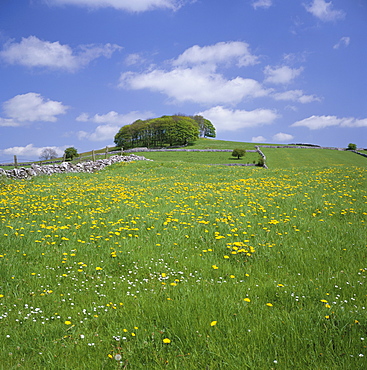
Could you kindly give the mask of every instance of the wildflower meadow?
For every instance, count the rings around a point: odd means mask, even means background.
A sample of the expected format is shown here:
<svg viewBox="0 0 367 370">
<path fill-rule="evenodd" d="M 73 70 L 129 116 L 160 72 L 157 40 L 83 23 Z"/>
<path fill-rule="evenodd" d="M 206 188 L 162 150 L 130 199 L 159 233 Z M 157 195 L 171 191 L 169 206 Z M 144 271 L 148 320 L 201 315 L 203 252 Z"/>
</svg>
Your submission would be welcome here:
<svg viewBox="0 0 367 370">
<path fill-rule="evenodd" d="M 94 174 L 63 174 L 37 177 L 27 181 L 4 180 L 0 185 L 0 369 L 7 369 L 280 369 L 367 369 L 367 242 L 366 233 L 367 199 L 367 168 L 360 166 L 322 166 L 267 170 L 256 167 L 231 167 L 160 161 L 142 162 L 116 164 Z"/>
</svg>

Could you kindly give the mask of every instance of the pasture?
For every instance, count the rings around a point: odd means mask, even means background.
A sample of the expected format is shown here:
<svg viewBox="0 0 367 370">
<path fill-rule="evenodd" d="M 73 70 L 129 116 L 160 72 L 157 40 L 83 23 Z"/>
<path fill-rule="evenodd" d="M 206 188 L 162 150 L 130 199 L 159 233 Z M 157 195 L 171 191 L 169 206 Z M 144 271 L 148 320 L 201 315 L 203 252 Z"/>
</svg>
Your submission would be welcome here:
<svg viewBox="0 0 367 370">
<path fill-rule="evenodd" d="M 34 178 L 28 181 L 1 181 L 0 186 L 0 368 L 7 369 L 265 369 L 367 369 L 367 264 L 366 260 L 367 172 L 365 165 L 355 165 L 360 156 L 354 155 L 354 163 L 315 163 L 312 167 L 278 168 L 268 148 L 267 157 L 272 168 L 210 166 L 189 160 L 120 163 L 93 174 L 68 174 Z"/>
</svg>

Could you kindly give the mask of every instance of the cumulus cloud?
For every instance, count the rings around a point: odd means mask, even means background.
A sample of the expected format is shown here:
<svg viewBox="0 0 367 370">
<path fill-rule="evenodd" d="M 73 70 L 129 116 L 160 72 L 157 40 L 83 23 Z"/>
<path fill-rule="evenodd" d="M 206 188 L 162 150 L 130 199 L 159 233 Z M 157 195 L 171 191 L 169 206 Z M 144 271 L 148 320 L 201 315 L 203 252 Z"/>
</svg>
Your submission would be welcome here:
<svg viewBox="0 0 367 370">
<path fill-rule="evenodd" d="M 86 139 L 92 141 L 104 141 L 108 140 L 113 141 L 114 137 L 123 125 L 130 124 L 139 119 L 147 119 L 154 116 L 154 113 L 150 112 L 143 112 L 133 111 L 126 114 L 120 114 L 114 111 L 111 111 L 106 114 L 101 115 L 97 114 L 91 117 L 87 113 L 83 113 L 76 118 L 77 121 L 82 122 L 91 122 L 101 124 L 96 127 L 94 131 L 90 132 L 84 131 L 80 131 L 76 134 L 80 140 Z"/>
<path fill-rule="evenodd" d="M 238 67 L 246 66 L 257 63 L 257 57 L 251 54 L 248 44 L 241 42 L 221 42 L 216 44 L 202 47 L 196 45 L 186 50 L 176 59 L 168 61 L 172 67 L 168 69 L 152 68 L 141 73 L 133 72 L 125 72 L 121 74 L 119 81 L 119 87 L 133 90 L 146 89 L 164 94 L 173 102 L 193 102 L 201 104 L 235 104 L 246 98 L 261 97 L 269 94 L 272 90 L 263 88 L 261 84 L 255 80 L 238 76 L 232 79 L 227 79 L 223 74 L 216 72 L 219 65 L 226 67 L 234 63 Z"/>
<path fill-rule="evenodd" d="M 84 122 L 89 122 L 109 124 L 117 124 L 124 125 L 132 123 L 139 119 L 146 119 L 155 115 L 151 112 L 143 112 L 133 111 L 126 114 L 120 114 L 114 111 L 111 111 L 102 115 L 96 114 L 91 118 L 87 113 L 83 113 L 76 118 L 77 121 Z"/>
<path fill-rule="evenodd" d="M 265 80 L 266 83 L 279 84 L 287 84 L 291 82 L 302 73 L 303 69 L 303 67 L 301 67 L 297 69 L 288 67 L 289 66 L 284 66 L 272 68 L 271 66 L 266 66 L 264 70 L 264 73 L 266 77 Z"/>
<path fill-rule="evenodd" d="M 122 48 L 117 45 L 108 44 L 104 45 L 80 45 L 75 52 L 70 46 L 60 44 L 58 41 L 54 42 L 44 41 L 39 39 L 35 36 L 30 36 L 27 38 L 22 38 L 21 43 L 9 42 L 4 45 L 4 49 L 0 53 L 0 57 L 8 63 L 22 65 L 28 67 L 34 67 L 67 70 L 65 71 L 73 72 L 89 63 L 93 60 L 102 56 L 110 58 L 113 52 Z"/>
<path fill-rule="evenodd" d="M 244 128 L 255 127 L 273 123 L 274 120 L 278 118 L 278 114 L 275 111 L 267 109 L 256 109 L 252 111 L 240 110 L 235 110 L 227 109 L 222 106 L 217 106 L 196 114 L 201 115 L 210 120 L 219 132 L 228 131 L 236 131 Z"/>
<path fill-rule="evenodd" d="M 339 118 L 335 116 L 317 116 L 313 115 L 313 116 L 307 118 L 296 122 L 290 126 L 297 127 L 306 127 L 311 130 L 315 130 L 322 129 L 328 127 L 334 126 L 355 128 L 360 127 L 367 127 L 367 119 L 358 119 L 350 117 L 348 118 Z"/>
<path fill-rule="evenodd" d="M 290 101 L 294 101 L 299 102 L 305 104 L 305 103 L 309 103 L 315 101 L 321 101 L 321 99 L 314 95 L 307 95 L 301 90 L 291 90 L 279 93 L 275 93 L 271 96 L 273 96 L 275 100 Z"/>
<path fill-rule="evenodd" d="M 5 155 L 16 155 L 19 157 L 31 158 L 35 159 L 36 158 L 38 159 L 41 154 L 41 153 L 45 148 L 49 148 L 54 149 L 59 156 L 62 156 L 67 146 L 59 147 L 54 146 L 40 147 L 36 147 L 32 144 L 28 144 L 27 146 L 21 147 L 13 147 L 1 150 L 0 149 L 0 154 Z"/>
<path fill-rule="evenodd" d="M 258 57 L 252 54 L 248 44 L 244 42 L 235 42 L 220 42 L 216 44 L 202 47 L 195 45 L 184 52 L 172 63 L 175 66 L 186 66 L 202 64 L 211 64 L 216 65 L 220 63 L 230 63 L 234 62 L 239 67 L 253 65 L 258 63 Z"/>
<path fill-rule="evenodd" d="M 339 49 L 339 47 L 344 46 L 346 47 L 349 46 L 350 42 L 350 37 L 342 37 L 339 41 L 339 42 L 332 47 L 335 49 Z"/>
<path fill-rule="evenodd" d="M 73 5 L 82 6 L 90 8 L 97 8 L 110 7 L 118 10 L 122 10 L 134 12 L 139 12 L 148 11 L 153 9 L 160 8 L 172 9 L 174 10 L 179 8 L 182 2 L 177 0 L 112 0 L 45 0 L 48 4 L 53 5 Z"/>
<path fill-rule="evenodd" d="M 273 141 L 280 142 L 290 142 L 288 141 L 293 140 L 294 136 L 290 134 L 280 132 L 276 134 L 272 137 Z"/>
<path fill-rule="evenodd" d="M 272 0 L 255 0 L 257 1 L 253 1 L 252 5 L 254 9 L 260 8 L 264 8 L 266 9 L 272 6 Z"/>
<path fill-rule="evenodd" d="M 120 126 L 108 125 L 101 125 L 96 127 L 96 128 L 93 132 L 79 131 L 77 135 L 79 140 L 88 139 L 86 140 L 95 141 L 104 141 L 108 140 L 113 141 L 115 135 L 116 135 L 120 128 Z"/>
<path fill-rule="evenodd" d="M 162 93 L 175 101 L 180 102 L 189 101 L 204 104 L 235 104 L 248 97 L 259 97 L 268 95 L 269 91 L 264 89 L 256 80 L 237 77 L 229 81 L 220 74 L 212 72 L 199 68 L 178 68 L 170 71 L 161 70 L 157 69 L 139 74 L 139 73 L 128 72 L 121 74 L 119 85 L 121 87 L 135 90 L 144 89 Z"/>
<path fill-rule="evenodd" d="M 251 142 L 256 143 L 262 143 L 267 141 L 267 139 L 265 137 L 261 136 L 255 136 L 257 137 L 252 137 Z"/>
<path fill-rule="evenodd" d="M 68 108 L 60 102 L 47 99 L 36 93 L 28 93 L 16 96 L 3 103 L 3 112 L 14 122 L 29 122 L 40 121 L 53 122 L 57 121 L 57 116 L 61 114 L 65 114 Z"/>
<path fill-rule="evenodd" d="M 323 21 L 334 21 L 345 18 L 345 13 L 341 10 L 335 10 L 334 11 L 332 2 L 327 2 L 324 0 L 313 0 L 310 4 L 306 4 L 304 5 L 307 11 L 316 17 Z"/>
</svg>

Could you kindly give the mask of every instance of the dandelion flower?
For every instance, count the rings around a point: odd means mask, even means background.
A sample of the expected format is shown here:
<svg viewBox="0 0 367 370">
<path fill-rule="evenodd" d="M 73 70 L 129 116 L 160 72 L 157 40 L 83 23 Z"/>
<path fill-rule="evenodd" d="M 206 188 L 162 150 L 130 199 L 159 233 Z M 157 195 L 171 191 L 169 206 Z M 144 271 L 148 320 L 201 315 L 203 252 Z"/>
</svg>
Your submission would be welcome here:
<svg viewBox="0 0 367 370">
<path fill-rule="evenodd" d="M 71 325 L 71 321 L 68 321 L 68 320 L 63 323 L 66 325 Z"/>
<path fill-rule="evenodd" d="M 274 306 L 273 305 L 272 303 L 267 303 L 266 305 L 270 307 Z"/>
<path fill-rule="evenodd" d="M 252 301 L 248 298 L 244 298 L 244 301 L 246 302 L 250 302 Z"/>
<path fill-rule="evenodd" d="M 217 321 L 212 321 L 210 324 L 210 326 L 215 326 L 217 323 Z"/>
<path fill-rule="evenodd" d="M 163 343 L 167 344 L 171 343 L 171 340 L 168 338 L 164 338 L 163 341 Z"/>
</svg>

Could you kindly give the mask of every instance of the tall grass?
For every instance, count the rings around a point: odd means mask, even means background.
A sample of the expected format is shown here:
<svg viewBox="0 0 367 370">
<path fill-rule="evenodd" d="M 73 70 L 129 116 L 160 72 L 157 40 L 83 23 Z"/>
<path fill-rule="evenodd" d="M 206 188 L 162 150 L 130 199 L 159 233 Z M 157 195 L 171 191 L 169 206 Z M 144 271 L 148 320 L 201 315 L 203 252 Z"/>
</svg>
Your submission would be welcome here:
<svg viewBox="0 0 367 370">
<path fill-rule="evenodd" d="M 254 168 L 222 167 L 183 163 L 141 162 L 115 165 L 95 174 L 56 175 L 18 182 L 8 181 L 1 186 L 0 221 L 0 361 L 2 368 L 49 369 L 288 369 L 363 369 L 367 368 L 366 307 L 367 245 L 365 237 L 366 205 L 366 168 L 341 166 L 296 170 L 263 170 Z"/>
</svg>

